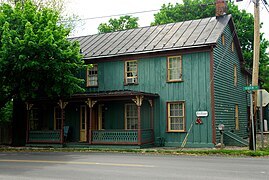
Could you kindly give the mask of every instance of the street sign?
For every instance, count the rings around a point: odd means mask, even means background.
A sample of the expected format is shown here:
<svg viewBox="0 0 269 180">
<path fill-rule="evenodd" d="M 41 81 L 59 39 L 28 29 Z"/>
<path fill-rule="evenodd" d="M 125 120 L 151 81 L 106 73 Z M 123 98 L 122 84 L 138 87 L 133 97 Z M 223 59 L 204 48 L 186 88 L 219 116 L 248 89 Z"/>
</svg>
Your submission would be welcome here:
<svg viewBox="0 0 269 180">
<path fill-rule="evenodd" d="M 259 86 L 245 86 L 244 85 L 243 90 L 252 90 L 250 91 L 254 90 L 258 90 L 259 88 Z"/>
<path fill-rule="evenodd" d="M 259 91 L 258 89 L 257 98 L 257 107 L 260 107 L 260 90 L 262 93 L 262 107 L 265 107 L 269 102 L 269 93 L 264 89 L 260 89 Z"/>
</svg>

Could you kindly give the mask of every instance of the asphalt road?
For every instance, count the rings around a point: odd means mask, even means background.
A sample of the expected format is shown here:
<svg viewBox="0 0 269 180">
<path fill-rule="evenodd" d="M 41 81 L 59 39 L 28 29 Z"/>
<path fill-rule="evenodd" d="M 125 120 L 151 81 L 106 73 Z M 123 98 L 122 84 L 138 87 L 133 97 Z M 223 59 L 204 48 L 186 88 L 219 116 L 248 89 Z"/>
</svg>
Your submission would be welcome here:
<svg viewBox="0 0 269 180">
<path fill-rule="evenodd" d="M 160 155 L 152 155 L 117 153 L 102 153 L 84 152 L 80 153 L 52 152 L 38 152 L 20 153 L 8 152 L 6 153 L 0 153 L 0 179 L 7 180 L 12 179 L 16 180 L 33 179 L 78 179 L 82 180 L 87 179 L 91 179 L 95 180 L 102 179 L 123 180 L 132 179 L 140 180 L 161 179 L 182 179 L 186 180 L 191 179 L 219 180 L 226 179 L 247 180 L 251 179 L 256 180 L 269 180 L 269 158 L 241 158 L 202 156 L 182 156 Z"/>
</svg>

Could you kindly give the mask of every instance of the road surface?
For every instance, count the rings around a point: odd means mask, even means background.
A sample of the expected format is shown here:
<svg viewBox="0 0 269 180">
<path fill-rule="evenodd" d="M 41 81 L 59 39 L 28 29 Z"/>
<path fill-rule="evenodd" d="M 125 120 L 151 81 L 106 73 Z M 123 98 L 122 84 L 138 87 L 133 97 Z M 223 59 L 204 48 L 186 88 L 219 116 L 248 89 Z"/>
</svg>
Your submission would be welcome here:
<svg viewBox="0 0 269 180">
<path fill-rule="evenodd" d="M 0 152 L 0 179 L 7 180 L 11 179 L 18 180 L 28 180 L 62 179 L 77 179 L 81 180 L 88 179 L 99 180 L 97 179 L 126 180 L 132 179 L 139 180 L 144 180 L 182 179 L 187 180 L 191 179 L 220 180 L 234 179 L 239 180 L 269 180 L 269 158 L 248 158 L 244 157 L 240 158 L 228 157 L 198 156 L 183 156 L 161 155 L 131 154 L 133 153 L 119 153 L 71 152 L 29 152 L 25 153 L 19 152 Z"/>
</svg>

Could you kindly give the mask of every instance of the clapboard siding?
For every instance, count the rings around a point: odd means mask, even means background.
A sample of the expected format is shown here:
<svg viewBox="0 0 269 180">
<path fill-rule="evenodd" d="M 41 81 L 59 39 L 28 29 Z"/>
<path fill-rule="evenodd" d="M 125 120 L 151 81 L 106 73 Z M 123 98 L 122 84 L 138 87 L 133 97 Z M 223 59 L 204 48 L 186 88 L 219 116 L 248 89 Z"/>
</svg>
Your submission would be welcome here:
<svg viewBox="0 0 269 180">
<path fill-rule="evenodd" d="M 226 131 L 232 131 L 236 134 L 242 137 L 247 137 L 247 123 L 248 119 L 247 114 L 247 103 L 246 92 L 242 90 L 246 83 L 246 78 L 245 74 L 241 71 L 240 62 L 238 57 L 238 53 L 235 48 L 234 52 L 232 52 L 231 46 L 233 38 L 233 33 L 228 26 L 224 29 L 225 39 L 225 44 L 223 47 L 220 36 L 216 48 L 214 48 L 214 88 L 215 110 L 216 128 L 218 124 L 223 123 Z M 239 114 L 240 130 L 235 130 L 235 105 L 238 104 L 239 110 Z M 238 81 L 237 86 L 234 86 L 234 65 L 238 66 L 237 67 Z M 219 134 L 217 130 L 217 142 L 219 142 Z"/>
</svg>

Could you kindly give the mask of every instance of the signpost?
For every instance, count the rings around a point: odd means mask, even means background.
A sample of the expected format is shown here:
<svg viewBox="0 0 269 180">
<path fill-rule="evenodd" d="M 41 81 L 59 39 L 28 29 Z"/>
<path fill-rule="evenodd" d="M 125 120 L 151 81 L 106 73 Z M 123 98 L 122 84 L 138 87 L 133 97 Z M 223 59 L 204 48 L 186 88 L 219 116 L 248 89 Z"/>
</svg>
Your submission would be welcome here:
<svg viewBox="0 0 269 180">
<path fill-rule="evenodd" d="M 243 87 L 243 90 L 250 91 L 250 106 L 251 122 L 251 128 L 252 136 L 249 138 L 252 138 L 253 145 L 253 149 L 255 152 L 256 148 L 256 142 L 254 130 L 254 125 L 253 110 L 253 99 L 252 94 L 253 92 L 251 91 L 256 90 L 257 90 L 260 88 L 257 86 L 247 86 Z"/>
<path fill-rule="evenodd" d="M 261 143 L 262 149 L 264 148 L 264 144 L 263 129 L 264 128 L 263 121 L 263 112 L 262 114 L 263 107 L 265 107 L 269 102 L 269 93 L 264 89 L 260 89 L 259 91 L 258 89 L 257 107 L 261 108 L 260 109 L 260 123 L 261 139 Z"/>
</svg>

